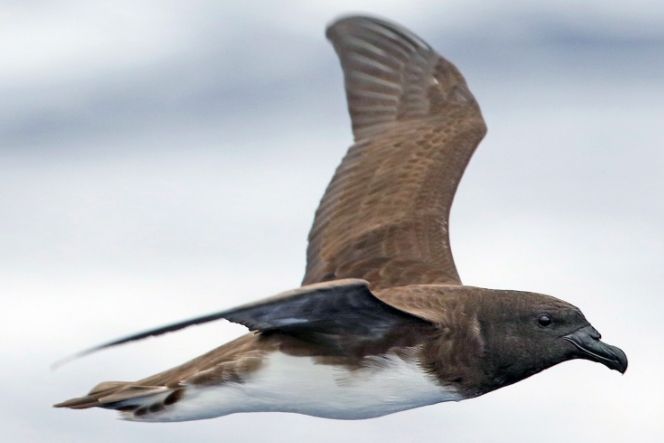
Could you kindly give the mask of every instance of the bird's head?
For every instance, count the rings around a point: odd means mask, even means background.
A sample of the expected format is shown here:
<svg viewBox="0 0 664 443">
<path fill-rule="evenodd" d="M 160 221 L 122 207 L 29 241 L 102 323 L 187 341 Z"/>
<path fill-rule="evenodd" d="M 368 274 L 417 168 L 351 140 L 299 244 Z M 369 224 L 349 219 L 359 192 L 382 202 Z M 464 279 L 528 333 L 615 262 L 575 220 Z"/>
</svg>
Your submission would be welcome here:
<svg viewBox="0 0 664 443">
<path fill-rule="evenodd" d="M 492 291 L 482 296 L 477 317 L 480 324 L 484 343 L 484 357 L 488 368 L 488 383 L 497 387 L 508 385 L 562 362 L 573 359 L 584 359 L 600 363 L 623 374 L 626 370 L 628 362 L 625 353 L 619 348 L 601 341 L 601 335 L 586 319 L 582 312 L 576 307 L 566 302 L 547 295 L 514 291 Z"/>
</svg>

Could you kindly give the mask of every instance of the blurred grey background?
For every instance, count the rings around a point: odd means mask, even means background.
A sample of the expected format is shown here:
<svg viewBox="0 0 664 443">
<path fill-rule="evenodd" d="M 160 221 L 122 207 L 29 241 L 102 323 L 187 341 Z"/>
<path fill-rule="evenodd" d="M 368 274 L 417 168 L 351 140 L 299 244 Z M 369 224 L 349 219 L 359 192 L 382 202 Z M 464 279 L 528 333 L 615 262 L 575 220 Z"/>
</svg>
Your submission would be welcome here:
<svg viewBox="0 0 664 443">
<path fill-rule="evenodd" d="M 315 2 L 107 1 L 3 1 L 0 20 L 0 288 L 3 303 L 0 377 L 4 383 L 0 412 L 3 440 L 14 442 L 216 441 L 237 442 L 410 442 L 426 440 L 452 442 L 591 442 L 659 442 L 664 428 L 663 336 L 664 191 L 664 3 L 656 1 L 356 1 Z M 131 380 L 173 366 L 244 332 L 242 327 L 221 322 L 97 354 L 51 372 L 49 364 L 75 350 L 151 326 L 228 307 L 297 286 L 303 274 L 306 235 L 319 197 L 351 140 L 338 61 L 323 35 L 326 23 L 347 12 L 371 13 L 396 21 L 416 32 L 461 69 L 482 106 L 490 130 L 462 181 L 452 213 L 452 242 L 462 280 L 471 285 L 539 291 L 561 297 L 581 307 L 608 342 L 623 347 L 631 361 L 625 377 L 585 360 L 566 363 L 520 383 L 468 402 L 442 404 L 366 421 L 343 422 L 286 414 L 241 414 L 213 420 L 175 424 L 141 424 L 118 421 L 108 410 L 70 411 L 51 409 L 50 404 L 83 393 L 100 380 Z"/>
</svg>

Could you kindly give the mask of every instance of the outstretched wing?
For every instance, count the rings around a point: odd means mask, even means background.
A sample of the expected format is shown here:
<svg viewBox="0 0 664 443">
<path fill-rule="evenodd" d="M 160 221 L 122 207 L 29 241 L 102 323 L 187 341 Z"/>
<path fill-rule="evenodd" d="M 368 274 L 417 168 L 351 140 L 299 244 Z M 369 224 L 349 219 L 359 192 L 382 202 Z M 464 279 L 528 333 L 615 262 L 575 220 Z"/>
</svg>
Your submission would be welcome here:
<svg viewBox="0 0 664 443">
<path fill-rule="evenodd" d="M 412 326 L 430 323 L 420 317 L 394 307 L 378 299 L 370 290 L 366 281 L 357 279 L 347 279 L 338 281 L 315 284 L 288 291 L 267 299 L 239 307 L 163 326 L 118 339 L 80 352 L 60 362 L 61 363 L 107 348 L 134 341 L 183 329 L 190 326 L 222 319 L 241 324 L 252 330 L 266 333 L 281 332 L 331 345 L 347 342 L 344 338 L 350 337 L 355 346 L 382 339 L 392 330 L 398 326 Z"/>
<path fill-rule="evenodd" d="M 309 236 L 306 273 L 302 284 L 345 278 L 368 279 L 373 289 L 411 284 L 439 283 L 460 284 L 449 245 L 448 218 L 455 191 L 470 157 L 486 131 L 479 107 L 458 70 L 412 33 L 396 25 L 372 18 L 351 17 L 339 20 L 328 28 L 327 35 L 339 56 L 344 74 L 347 98 L 355 142 L 338 168 L 321 201 Z"/>
</svg>

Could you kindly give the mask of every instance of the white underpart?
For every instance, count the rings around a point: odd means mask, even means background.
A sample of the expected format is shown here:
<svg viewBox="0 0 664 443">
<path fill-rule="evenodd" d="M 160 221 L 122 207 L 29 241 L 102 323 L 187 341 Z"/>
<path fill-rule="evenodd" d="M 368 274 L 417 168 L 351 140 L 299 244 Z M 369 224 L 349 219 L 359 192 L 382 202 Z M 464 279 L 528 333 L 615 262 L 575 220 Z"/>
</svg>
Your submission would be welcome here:
<svg viewBox="0 0 664 443">
<path fill-rule="evenodd" d="M 275 352 L 268 356 L 260 369 L 248 376 L 243 383 L 226 383 L 215 386 L 188 386 L 182 399 L 160 412 L 135 418 L 140 421 L 178 421 L 210 418 L 240 412 L 290 412 L 337 419 L 359 419 L 376 417 L 404 410 L 445 401 L 457 401 L 463 398 L 452 387 L 442 387 L 413 360 L 405 360 L 395 355 L 384 357 L 370 357 L 365 362 L 368 367 L 352 370 L 342 366 L 319 364 L 311 357 L 297 357 Z"/>
</svg>

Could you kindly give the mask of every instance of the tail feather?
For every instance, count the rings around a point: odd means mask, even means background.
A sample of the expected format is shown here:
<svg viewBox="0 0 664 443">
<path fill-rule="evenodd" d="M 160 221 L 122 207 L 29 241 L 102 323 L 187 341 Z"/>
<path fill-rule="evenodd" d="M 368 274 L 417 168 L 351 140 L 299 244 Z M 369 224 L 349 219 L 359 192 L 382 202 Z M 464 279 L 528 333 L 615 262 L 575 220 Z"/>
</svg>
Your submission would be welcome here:
<svg viewBox="0 0 664 443">
<path fill-rule="evenodd" d="M 58 403 L 52 406 L 59 408 L 84 409 L 93 407 L 100 406 L 96 396 L 88 395 L 83 397 L 74 398 Z"/>
<path fill-rule="evenodd" d="M 141 386 L 132 385 L 116 390 L 106 395 L 99 395 L 98 400 L 101 404 L 110 404 L 127 401 L 137 401 L 149 397 L 153 397 L 163 393 L 172 391 L 173 390 L 165 386 Z"/>
<path fill-rule="evenodd" d="M 103 392 L 110 392 L 114 390 L 119 389 L 130 384 L 130 382 L 124 381 L 106 381 L 98 384 L 91 389 L 87 394 L 90 395 L 99 394 Z"/>
<path fill-rule="evenodd" d="M 97 407 L 108 409 L 114 409 L 127 414 L 126 418 L 130 419 L 145 416 L 146 414 L 158 412 L 178 401 L 183 396 L 184 388 L 180 386 L 169 387 L 165 386 L 149 386 L 141 385 L 130 382 L 111 381 L 101 383 L 92 388 L 90 392 L 84 396 L 70 399 L 53 406 L 59 408 L 82 409 Z"/>
</svg>

